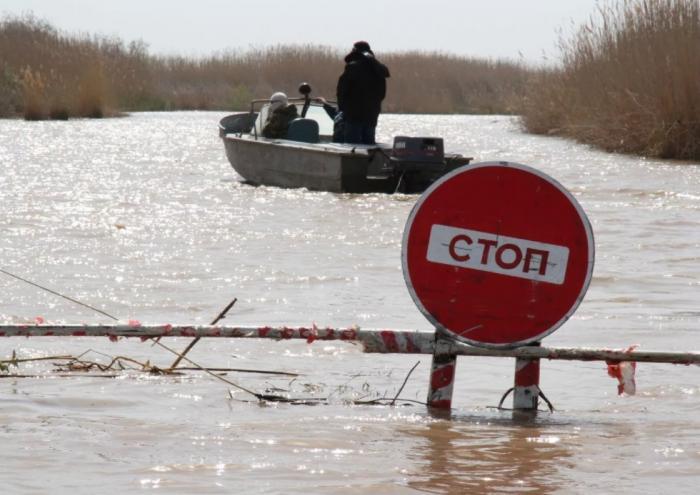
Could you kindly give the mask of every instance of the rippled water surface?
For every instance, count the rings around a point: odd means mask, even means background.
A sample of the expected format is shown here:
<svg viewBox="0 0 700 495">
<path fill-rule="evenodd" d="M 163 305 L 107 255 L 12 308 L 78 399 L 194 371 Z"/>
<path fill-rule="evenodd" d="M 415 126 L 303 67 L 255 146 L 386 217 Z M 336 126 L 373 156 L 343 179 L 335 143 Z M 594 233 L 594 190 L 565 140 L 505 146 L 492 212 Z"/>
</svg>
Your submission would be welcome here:
<svg viewBox="0 0 700 495">
<path fill-rule="evenodd" d="M 111 378 L 80 375 L 58 376 L 51 361 L 22 362 L 8 370 L 31 378 L 0 378 L 0 479 L 5 493 L 123 493 L 157 490 L 167 493 L 577 493 L 697 493 L 700 469 L 700 372 L 697 367 L 639 364 L 636 396 L 620 396 L 603 363 L 542 362 L 541 386 L 557 410 L 524 424 L 493 408 L 514 378 L 510 359 L 459 358 L 452 419 L 431 417 L 420 404 L 406 401 L 402 407 L 350 405 L 348 400 L 395 396 L 410 368 L 421 360 L 400 395 L 404 400 L 425 401 L 430 356 L 365 355 L 353 344 L 204 339 L 190 353 L 192 360 L 206 366 L 292 372 L 298 377 L 230 372 L 226 377 L 249 389 L 329 399 L 327 404 L 314 406 L 282 404 L 259 406 L 249 395 L 196 370 L 173 378 L 126 370 Z M 216 128 L 220 113 L 162 113 L 99 121 L 40 122 L 0 121 L 0 267 L 95 306 L 124 320 L 136 319 L 144 323 L 209 323 L 232 298 L 239 298 L 227 320 L 228 324 L 317 325 L 429 329 L 410 298 L 401 273 L 400 249 L 403 227 L 416 196 L 348 195 L 244 186 L 228 164 Z M 603 153 L 568 141 L 522 134 L 510 117 L 386 115 L 381 118 L 379 133 L 384 140 L 395 134 L 444 136 L 447 149 L 476 157 L 476 161 L 508 160 L 531 165 L 555 177 L 577 197 L 592 222 L 596 243 L 596 265 L 589 292 L 573 318 L 543 342 L 548 346 L 624 348 L 636 343 L 644 350 L 700 350 L 700 167 L 696 164 L 657 161 Z M 118 355 L 167 367 L 174 356 L 148 342 L 82 338 L 2 338 L 0 356 L 23 358 L 86 353 L 86 359 L 105 363 Z M 0 273 L 0 322 L 109 323 L 108 318 Z M 182 350 L 187 339 L 165 339 L 165 344 Z"/>
</svg>

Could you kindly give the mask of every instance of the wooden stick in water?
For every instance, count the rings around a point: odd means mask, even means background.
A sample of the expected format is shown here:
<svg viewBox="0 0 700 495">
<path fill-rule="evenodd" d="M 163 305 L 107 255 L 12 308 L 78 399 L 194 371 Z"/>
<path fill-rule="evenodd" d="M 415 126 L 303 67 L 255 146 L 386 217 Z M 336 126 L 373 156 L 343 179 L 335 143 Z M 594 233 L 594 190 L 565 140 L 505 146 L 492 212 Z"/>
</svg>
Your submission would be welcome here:
<svg viewBox="0 0 700 495">
<path fill-rule="evenodd" d="M 403 390 L 409 378 L 413 372 L 420 363 L 420 361 L 419 361 L 415 363 L 415 364 L 410 370 L 404 380 L 401 386 L 393 399 L 391 400 L 390 405 L 393 406 L 401 393 Z"/>
<path fill-rule="evenodd" d="M 202 337 L 195 337 L 179 356 L 175 360 L 171 366 L 166 371 L 171 371 L 177 367 L 177 366 L 188 352 L 192 349 L 201 338 Z M 210 325 L 214 325 L 224 318 L 226 314 L 234 305 L 237 301 L 237 298 L 234 298 L 219 314 L 212 322 Z"/>
</svg>

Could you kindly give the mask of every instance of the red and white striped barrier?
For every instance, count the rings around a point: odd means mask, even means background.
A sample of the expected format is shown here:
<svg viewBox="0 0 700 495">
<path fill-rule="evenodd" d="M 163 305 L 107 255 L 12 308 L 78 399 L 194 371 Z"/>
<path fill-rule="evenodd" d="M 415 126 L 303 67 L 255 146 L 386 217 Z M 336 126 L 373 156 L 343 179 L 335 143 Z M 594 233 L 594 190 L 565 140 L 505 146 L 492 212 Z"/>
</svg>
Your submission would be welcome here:
<svg viewBox="0 0 700 495">
<path fill-rule="evenodd" d="M 342 328 L 318 327 L 314 325 L 309 327 L 233 326 L 219 326 L 203 325 L 199 326 L 166 324 L 148 325 L 134 324 L 96 325 L 47 325 L 43 324 L 33 325 L 0 325 L 0 337 L 11 337 L 15 336 L 34 337 L 70 336 L 75 337 L 138 337 L 143 339 L 161 337 L 208 337 L 231 338 L 267 338 L 275 340 L 296 339 L 303 339 L 310 343 L 316 340 L 335 340 L 359 342 L 363 344 L 365 352 L 386 353 L 431 354 L 433 350 L 434 333 L 422 331 L 369 329 L 364 331 L 357 326 Z"/>
<path fill-rule="evenodd" d="M 435 350 L 436 331 L 420 330 L 364 329 L 357 326 L 339 328 L 311 326 L 281 327 L 264 326 L 186 325 L 157 324 L 153 325 L 119 324 L 76 325 L 24 324 L 20 325 L 0 325 L 0 337 L 49 337 L 53 336 L 94 337 L 137 337 L 141 338 L 166 337 L 260 338 L 267 338 L 275 340 L 302 339 L 312 342 L 316 340 L 334 340 L 360 342 L 364 347 L 365 353 L 433 354 Z M 558 360 L 638 362 L 649 362 L 679 364 L 700 364 L 700 352 L 672 352 L 578 348 L 561 348 L 530 346 L 510 348 L 489 348 L 475 347 L 444 338 L 444 352 L 454 355 Z"/>
<path fill-rule="evenodd" d="M 433 358 L 428 398 L 428 406 L 438 409 L 449 409 L 451 405 L 457 356 L 507 357 L 516 359 L 513 409 L 533 411 L 537 409 L 539 392 L 539 363 L 541 359 L 558 360 L 605 361 L 609 364 L 629 362 L 645 362 L 700 365 L 700 352 L 671 352 L 574 348 L 551 348 L 532 345 L 513 348 L 490 348 L 474 347 L 455 340 L 443 332 L 382 329 L 361 329 L 357 327 L 336 328 L 311 326 L 303 327 L 242 326 L 143 325 L 134 323 L 110 325 L 0 325 L 0 337 L 108 337 L 113 340 L 119 337 L 134 337 L 144 339 L 160 337 L 264 338 L 276 340 L 302 339 L 311 344 L 314 340 L 355 342 L 361 344 L 366 353 L 432 354 Z"/>
</svg>

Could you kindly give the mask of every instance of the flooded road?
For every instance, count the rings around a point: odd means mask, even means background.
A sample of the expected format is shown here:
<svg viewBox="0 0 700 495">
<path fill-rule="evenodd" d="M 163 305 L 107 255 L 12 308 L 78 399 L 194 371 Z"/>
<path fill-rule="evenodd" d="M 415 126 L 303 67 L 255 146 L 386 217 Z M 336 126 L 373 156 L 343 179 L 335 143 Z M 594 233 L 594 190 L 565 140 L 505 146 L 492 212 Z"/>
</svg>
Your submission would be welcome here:
<svg viewBox="0 0 700 495">
<path fill-rule="evenodd" d="M 126 370 L 111 378 L 56 374 L 51 360 L 22 363 L 8 371 L 37 378 L 0 378 L 0 479 L 5 493 L 75 492 L 256 493 L 610 493 L 695 493 L 700 479 L 700 368 L 649 364 L 637 365 L 637 396 L 620 396 L 603 363 L 542 361 L 540 385 L 557 410 L 524 424 L 493 408 L 513 381 L 512 359 L 459 358 L 451 419 L 431 417 L 419 403 L 426 399 L 430 356 L 367 355 L 348 343 L 202 339 L 188 356 L 203 366 L 290 372 L 299 376 L 228 372 L 227 378 L 255 391 L 329 399 L 320 406 L 259 405 L 251 396 L 198 371 L 170 378 Z M 429 324 L 414 305 L 403 281 L 400 256 L 403 227 L 417 196 L 349 195 L 246 186 L 229 166 L 217 134 L 218 112 L 142 113 L 112 120 L 55 122 L 0 121 L 0 268 L 85 302 L 119 318 L 147 323 L 208 324 L 234 296 L 238 301 L 225 321 L 229 325 L 308 325 L 429 330 Z M 503 160 L 531 165 L 554 177 L 577 197 L 592 223 L 596 247 L 595 269 L 588 293 L 572 319 L 543 341 L 546 346 L 624 348 L 637 344 L 641 350 L 700 351 L 700 165 L 652 160 L 603 153 L 565 140 L 524 135 L 511 117 L 382 115 L 377 136 L 384 141 L 395 134 L 444 136 L 446 149 L 475 157 L 475 162 Z M 175 357 L 149 342 L 100 338 L 0 338 L 0 359 L 85 354 L 85 359 L 107 363 L 116 355 L 167 367 Z M 0 273 L 0 324 L 33 323 L 38 316 L 49 323 L 111 323 L 108 318 Z M 403 389 L 401 407 L 353 405 L 348 401 L 396 396 L 410 368 L 421 361 Z M 189 339 L 164 339 L 166 345 L 183 350 Z"/>
</svg>

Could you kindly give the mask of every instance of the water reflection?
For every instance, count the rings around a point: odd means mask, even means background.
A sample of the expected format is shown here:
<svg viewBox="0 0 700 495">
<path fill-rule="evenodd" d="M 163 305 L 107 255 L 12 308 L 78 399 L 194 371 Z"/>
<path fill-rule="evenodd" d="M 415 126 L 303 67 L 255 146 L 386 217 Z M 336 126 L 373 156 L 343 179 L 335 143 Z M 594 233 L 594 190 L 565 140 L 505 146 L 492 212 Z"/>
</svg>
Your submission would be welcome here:
<svg viewBox="0 0 700 495">
<path fill-rule="evenodd" d="M 80 486 L 81 491 L 119 492 L 152 489 L 183 493 L 404 493 L 409 490 L 434 493 L 549 492 L 600 493 L 697 492 L 700 464 L 697 375 L 689 367 L 640 366 L 637 398 L 614 396 L 615 385 L 598 364 L 548 364 L 542 375 L 558 406 L 567 407 L 571 419 L 562 425 L 562 411 L 523 427 L 510 420 L 510 415 L 409 420 L 378 409 L 369 418 L 304 408 L 265 409 L 228 400 L 218 381 L 195 377 L 172 381 L 155 377 L 109 381 L 90 379 L 0 380 L 3 405 L 0 426 L 5 454 L 2 470 L 3 493 L 44 493 L 47 486 Z M 155 323 L 207 324 L 235 295 L 240 300 L 228 323 L 242 325 L 317 325 L 426 329 L 426 322 L 405 288 L 400 259 L 403 228 L 416 196 L 342 195 L 241 185 L 227 161 L 215 127 L 221 115 L 206 112 L 142 113 L 125 118 L 48 124 L 0 119 L 0 195 L 0 250 L 3 267 L 126 319 Z M 700 350 L 698 299 L 700 226 L 700 167 L 603 153 L 564 140 L 520 134 L 510 117 L 384 115 L 378 137 L 387 142 L 393 135 L 442 135 L 449 150 L 475 156 L 475 161 L 508 160 L 532 165 L 556 178 L 578 198 L 594 225 L 597 257 L 593 283 L 577 314 L 546 343 L 552 346 L 625 348 L 634 343 L 648 350 Z M 325 383 L 331 390 L 359 377 L 377 391 L 396 385 L 392 371 L 407 357 L 371 355 L 301 344 L 213 339 L 198 344 L 194 360 L 212 365 L 305 371 L 307 383 Z M 28 323 L 38 315 L 54 323 L 107 323 L 95 313 L 7 277 L 0 277 L 0 323 Z M 49 338 L 1 340 L 0 356 L 78 354 L 88 347 L 166 365 L 173 359 L 142 342 Z M 478 385 L 493 395 L 512 379 L 512 370 L 481 362 Z M 240 438 L 279 438 L 279 443 L 255 450 Z M 275 470 L 254 469 L 265 462 L 279 467 Z"/>
<path fill-rule="evenodd" d="M 450 421 L 439 421 L 426 424 L 407 433 L 425 438 L 418 450 L 410 454 L 421 466 L 408 483 L 412 488 L 432 493 L 489 493 L 529 491 L 535 493 L 552 493 L 562 488 L 564 481 L 558 469 L 573 455 L 562 443 L 560 437 L 551 433 L 549 428 L 535 424 L 521 424 L 510 421 L 461 421 L 454 418 Z"/>
</svg>

